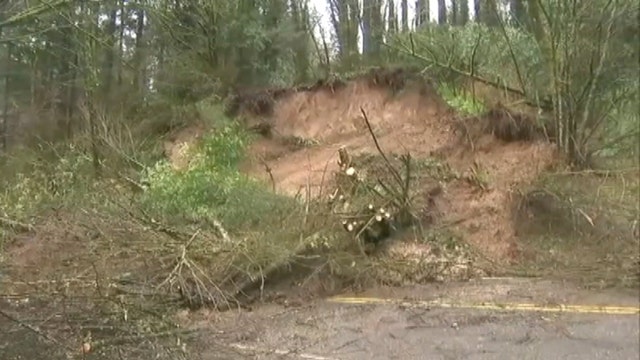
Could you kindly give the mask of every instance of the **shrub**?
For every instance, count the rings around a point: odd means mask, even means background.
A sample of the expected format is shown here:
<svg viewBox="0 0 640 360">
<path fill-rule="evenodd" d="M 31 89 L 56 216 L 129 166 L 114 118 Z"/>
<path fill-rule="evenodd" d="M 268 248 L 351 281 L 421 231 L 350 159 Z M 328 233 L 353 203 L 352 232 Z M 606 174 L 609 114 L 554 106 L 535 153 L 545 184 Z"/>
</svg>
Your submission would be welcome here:
<svg viewBox="0 0 640 360">
<path fill-rule="evenodd" d="M 0 216 L 17 221 L 26 221 L 47 206 L 59 206 L 69 201 L 74 201 L 79 194 L 84 194 L 91 189 L 91 178 L 93 174 L 91 158 L 71 145 L 60 148 L 43 151 L 24 151 L 16 153 L 4 165 L 4 178 L 0 180 L 2 191 L 0 195 Z"/>
<path fill-rule="evenodd" d="M 438 91 L 440 95 L 449 105 L 464 115 L 480 115 L 486 111 L 484 104 L 476 99 L 471 95 L 464 91 L 457 90 L 454 86 L 442 83 L 438 87 Z"/>
<path fill-rule="evenodd" d="M 219 129 L 204 138 L 202 143 L 195 150 L 190 166 L 184 171 L 175 170 L 166 160 L 157 163 L 144 171 L 144 182 L 150 184 L 142 199 L 142 205 L 153 214 L 162 217 L 167 223 L 174 223 L 178 220 L 186 218 L 193 219 L 214 218 L 224 223 L 229 230 L 241 230 L 281 218 L 297 204 L 293 199 L 281 197 L 273 193 L 262 183 L 240 173 L 236 167 L 244 157 L 248 136 L 238 125 L 230 124 Z"/>
</svg>

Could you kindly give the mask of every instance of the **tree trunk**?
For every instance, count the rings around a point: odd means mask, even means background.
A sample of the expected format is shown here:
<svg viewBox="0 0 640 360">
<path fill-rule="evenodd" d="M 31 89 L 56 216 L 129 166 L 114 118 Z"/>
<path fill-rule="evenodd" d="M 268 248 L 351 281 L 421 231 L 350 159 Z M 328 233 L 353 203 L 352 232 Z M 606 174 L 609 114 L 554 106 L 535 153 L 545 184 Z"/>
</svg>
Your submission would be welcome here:
<svg viewBox="0 0 640 360">
<path fill-rule="evenodd" d="M 338 42 L 339 57 L 343 66 L 350 67 L 355 66 L 355 62 L 358 51 L 357 41 L 360 18 L 360 14 L 358 6 L 358 0 L 330 0 L 330 9 L 331 19 Z"/>
<path fill-rule="evenodd" d="M 526 10 L 524 0 L 509 0 L 509 8 L 511 16 L 511 21 L 516 25 L 514 26 L 523 27 L 526 23 Z"/>
<path fill-rule="evenodd" d="M 123 81 L 124 53 L 124 34 L 126 26 L 126 21 L 127 15 L 125 7 L 125 0 L 120 0 L 120 18 L 119 39 L 118 43 L 119 49 L 118 69 L 117 78 L 117 83 L 119 87 L 121 86 Z"/>
<path fill-rule="evenodd" d="M 481 1 L 486 1 L 484 0 L 475 0 L 474 3 L 474 18 L 475 22 L 481 22 Z"/>
<path fill-rule="evenodd" d="M 143 9 L 136 9 L 136 29 L 135 52 L 135 61 L 134 65 L 135 67 L 133 77 L 133 86 L 140 96 L 144 94 L 146 86 L 146 66 L 144 65 L 145 61 L 145 42 L 144 38 L 145 32 L 144 30 L 145 26 L 145 13 Z"/>
<path fill-rule="evenodd" d="M 445 25 L 447 22 L 447 12 L 445 0 L 438 0 L 437 5 L 438 3 L 438 24 L 441 25 Z"/>
<path fill-rule="evenodd" d="M 382 4 L 383 0 L 371 0 L 373 6 L 371 10 L 371 17 L 372 50 L 372 54 L 374 58 L 378 58 L 380 54 L 383 42 L 384 42 L 384 24 L 382 12 Z"/>
<path fill-rule="evenodd" d="M 114 66 L 115 55 L 114 44 L 114 40 L 116 28 L 117 10 L 113 8 L 110 12 L 109 18 L 106 30 L 108 40 L 106 41 L 107 47 L 105 50 L 105 57 L 103 69 L 103 95 L 105 96 L 105 100 L 108 101 L 111 94 L 111 89 Z"/>
<path fill-rule="evenodd" d="M 476 0 L 476 6 L 479 6 L 479 10 L 478 21 L 481 22 L 490 27 L 499 26 L 500 22 L 499 15 L 497 11 L 497 5 L 496 0 Z"/>
<path fill-rule="evenodd" d="M 402 26 L 402 31 L 404 32 L 408 32 L 409 30 L 408 6 L 408 0 L 401 0 L 401 6 Z"/>
<path fill-rule="evenodd" d="M 396 13 L 395 4 L 393 0 L 388 0 L 388 30 L 387 30 L 390 35 L 397 33 L 398 27 L 398 23 Z"/>
<path fill-rule="evenodd" d="M 79 56 L 77 50 L 73 57 L 73 65 L 71 70 L 70 83 L 68 87 L 67 101 L 66 126 L 66 135 L 68 139 L 72 139 L 73 135 L 74 122 L 75 112 L 78 100 L 77 99 L 78 87 L 77 80 L 79 61 Z"/>
<path fill-rule="evenodd" d="M 296 33 L 294 49 L 294 59 L 296 75 L 296 79 L 299 84 L 308 80 L 308 74 L 310 66 L 309 52 L 310 44 L 309 45 L 310 36 L 308 24 L 309 18 L 308 4 L 307 0 L 290 0 L 291 15 L 295 25 Z"/>
<path fill-rule="evenodd" d="M 372 43 L 373 39 L 372 30 L 372 10 L 373 4 L 371 3 L 375 0 L 363 0 L 362 17 L 362 52 L 364 57 L 367 58 L 369 57 L 372 51 Z"/>
<path fill-rule="evenodd" d="M 422 26 L 427 24 L 429 20 L 429 0 L 416 0 L 416 18 L 415 22 L 416 24 L 416 28 L 418 28 Z"/>
<path fill-rule="evenodd" d="M 285 0 L 270 0 L 266 6 L 265 13 L 265 22 L 268 33 L 276 34 L 281 22 L 286 14 L 287 8 Z M 266 47 L 265 48 L 262 57 L 265 63 L 267 71 L 264 75 L 266 81 L 268 82 L 271 74 L 275 74 L 278 68 L 279 60 L 281 53 L 280 49 L 277 44 L 277 35 L 271 35 Z"/>
<path fill-rule="evenodd" d="M 459 4 L 458 0 L 451 0 L 451 14 L 450 18 L 449 23 L 453 25 L 459 25 Z"/>
<path fill-rule="evenodd" d="M 9 101 L 10 103 L 9 95 L 10 91 L 11 51 L 11 43 L 7 41 L 6 46 L 6 56 L 4 60 L 3 72 L 4 72 L 3 106 L 2 113 L 2 127 L 0 135 L 2 139 L 2 149 L 5 153 L 8 149 L 8 124 L 10 120 L 9 111 Z M 0 38 L 4 29 L 0 26 Z"/>
<path fill-rule="evenodd" d="M 463 26 L 467 24 L 469 20 L 469 0 L 457 0 L 455 1 L 459 3 L 459 19 L 458 23 Z"/>
</svg>

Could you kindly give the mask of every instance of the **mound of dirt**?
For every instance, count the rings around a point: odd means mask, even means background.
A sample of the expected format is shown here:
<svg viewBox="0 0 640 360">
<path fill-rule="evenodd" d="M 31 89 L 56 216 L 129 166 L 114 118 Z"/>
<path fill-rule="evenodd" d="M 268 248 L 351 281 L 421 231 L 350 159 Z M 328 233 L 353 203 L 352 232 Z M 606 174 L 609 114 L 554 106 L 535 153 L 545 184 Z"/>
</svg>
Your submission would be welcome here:
<svg viewBox="0 0 640 360">
<path fill-rule="evenodd" d="M 443 190 L 436 201 L 441 215 L 437 220 L 436 226 L 447 226 L 458 232 L 470 243 L 494 261 L 507 261 L 517 256 L 516 235 L 512 217 L 512 195 L 514 190 L 534 180 L 538 174 L 557 160 L 554 146 L 544 140 L 539 129 L 523 115 L 514 114 L 503 108 L 493 110 L 484 116 L 467 119 L 460 119 L 430 85 L 414 79 L 402 72 L 376 71 L 335 86 L 333 82 L 287 91 L 279 91 L 269 110 L 258 115 L 250 111 L 242 113 L 251 127 L 269 127 L 269 135 L 254 143 L 250 149 L 250 158 L 243 166 L 243 171 L 272 183 L 277 192 L 293 195 L 310 190 L 312 196 L 328 192 L 330 174 L 338 171 L 337 151 L 343 145 L 354 155 L 378 154 L 362 114 L 364 110 L 383 151 L 395 154 L 409 152 L 416 159 L 438 159 L 460 176 L 443 184 Z M 236 108 L 252 109 L 251 105 L 236 104 Z M 296 139 L 301 146 L 290 147 L 291 139 Z"/>
</svg>

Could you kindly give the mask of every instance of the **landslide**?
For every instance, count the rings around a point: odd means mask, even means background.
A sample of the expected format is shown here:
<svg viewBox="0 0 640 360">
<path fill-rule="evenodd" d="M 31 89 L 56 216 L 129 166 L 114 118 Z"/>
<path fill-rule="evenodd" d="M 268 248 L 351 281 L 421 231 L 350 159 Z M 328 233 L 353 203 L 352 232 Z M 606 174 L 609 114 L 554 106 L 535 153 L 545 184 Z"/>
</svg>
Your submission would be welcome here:
<svg viewBox="0 0 640 360">
<path fill-rule="evenodd" d="M 466 117 L 456 113 L 438 93 L 435 86 L 414 73 L 400 69 L 376 69 L 348 80 L 333 79 L 298 88 L 256 90 L 237 93 L 229 103 L 229 114 L 242 118 L 247 126 L 263 135 L 250 146 L 249 158 L 243 166 L 244 172 L 272 183 L 277 192 L 293 195 L 309 192 L 305 196 L 316 196 L 327 193 L 332 184 L 328 175 L 338 171 L 337 152 L 340 147 L 346 147 L 354 158 L 367 158 L 378 154 L 363 116 L 364 112 L 383 151 L 390 154 L 410 153 L 415 161 L 430 164 L 437 163 L 439 169 L 447 169 L 453 176 L 437 179 L 437 185 L 441 190 L 429 200 L 436 208 L 431 210 L 431 227 L 448 227 L 493 261 L 510 261 L 518 256 L 513 208 L 517 190 L 536 180 L 540 173 L 557 163 L 558 155 L 531 118 L 498 106 L 480 116 Z M 427 182 L 416 184 L 425 187 L 426 192 Z"/>
</svg>

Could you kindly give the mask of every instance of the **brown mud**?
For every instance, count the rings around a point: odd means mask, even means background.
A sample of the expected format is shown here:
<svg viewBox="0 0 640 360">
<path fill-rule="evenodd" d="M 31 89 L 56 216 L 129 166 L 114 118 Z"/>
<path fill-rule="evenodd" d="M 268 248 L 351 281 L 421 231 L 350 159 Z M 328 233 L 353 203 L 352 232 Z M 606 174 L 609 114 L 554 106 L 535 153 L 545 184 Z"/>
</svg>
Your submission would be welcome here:
<svg viewBox="0 0 640 360">
<path fill-rule="evenodd" d="M 249 93 L 235 97 L 234 113 L 245 119 L 248 127 L 261 129 L 264 136 L 251 145 L 249 160 L 242 166 L 246 173 L 273 183 L 277 192 L 294 195 L 310 188 L 313 197 L 332 184 L 327 183 L 328 174 L 338 171 L 337 150 L 344 145 L 354 156 L 378 154 L 361 112 L 365 112 L 384 152 L 398 154 L 408 152 L 416 159 L 437 159 L 462 177 L 443 185 L 444 190 L 436 200 L 442 215 L 438 224 L 455 223 L 454 230 L 462 234 L 464 239 L 493 261 L 501 262 L 515 259 L 519 252 L 515 240 L 517 236 L 512 211 L 515 191 L 536 179 L 540 173 L 557 163 L 559 158 L 552 144 L 545 140 L 544 134 L 528 116 L 497 107 L 482 116 L 467 118 L 457 115 L 438 94 L 433 85 L 407 71 L 380 69 L 338 84 L 320 83 L 310 87 Z M 290 138 L 300 139 L 306 146 L 290 147 Z"/>
</svg>

